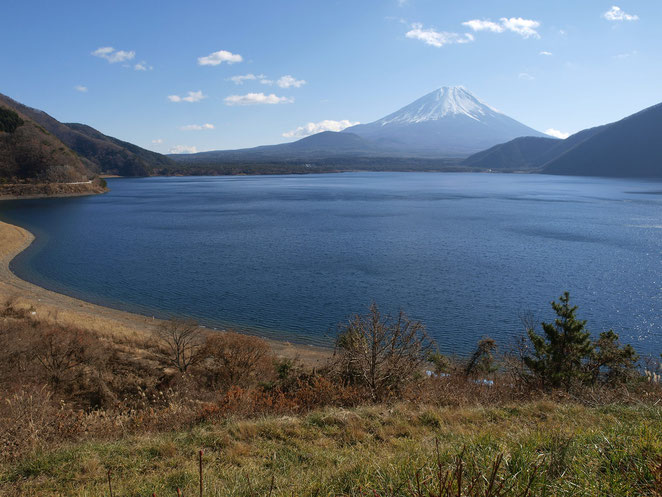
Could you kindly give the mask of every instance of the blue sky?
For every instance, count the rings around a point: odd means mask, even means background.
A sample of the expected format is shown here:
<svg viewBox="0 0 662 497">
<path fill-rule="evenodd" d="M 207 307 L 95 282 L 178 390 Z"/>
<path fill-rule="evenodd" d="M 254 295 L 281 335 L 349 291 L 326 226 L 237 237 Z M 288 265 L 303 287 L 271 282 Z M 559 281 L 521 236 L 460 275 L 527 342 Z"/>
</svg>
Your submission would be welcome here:
<svg viewBox="0 0 662 497">
<path fill-rule="evenodd" d="M 238 148 L 289 141 L 319 129 L 340 129 L 343 124 L 376 120 L 442 85 L 462 85 L 495 108 L 541 131 L 553 129 L 568 133 L 615 120 L 662 101 L 662 3 L 658 0 L 570 1 L 418 0 L 166 1 L 141 0 L 104 2 L 5 1 L 3 9 L 0 92 L 64 121 L 88 123 L 102 132 L 159 152 Z M 238 84 L 231 77 L 254 75 Z"/>
</svg>

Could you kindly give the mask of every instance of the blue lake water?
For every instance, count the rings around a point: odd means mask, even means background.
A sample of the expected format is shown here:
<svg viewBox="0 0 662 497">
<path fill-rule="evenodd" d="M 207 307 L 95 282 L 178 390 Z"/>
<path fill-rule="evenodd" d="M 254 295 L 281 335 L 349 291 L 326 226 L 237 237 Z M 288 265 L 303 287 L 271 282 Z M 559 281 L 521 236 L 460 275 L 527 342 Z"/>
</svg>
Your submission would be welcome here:
<svg viewBox="0 0 662 497">
<path fill-rule="evenodd" d="M 106 195 L 63 199 L 26 200 L 0 203 L 0 219 L 31 229 L 38 240 L 12 263 L 12 269 L 21 277 L 47 288 L 101 304 L 154 316 L 191 316 L 210 327 L 234 326 L 260 334 L 314 344 L 329 344 L 336 324 L 354 312 L 364 312 L 372 300 L 390 312 L 403 308 L 410 316 L 423 321 L 444 352 L 468 353 L 480 337 L 488 334 L 507 346 L 522 329 L 518 315 L 529 310 L 540 320 L 553 318 L 549 303 L 567 289 L 593 333 L 612 328 L 644 354 L 662 353 L 662 182 L 526 175 L 415 173 L 348 173 L 332 175 L 118 179 L 109 181 L 111 192 Z"/>
</svg>

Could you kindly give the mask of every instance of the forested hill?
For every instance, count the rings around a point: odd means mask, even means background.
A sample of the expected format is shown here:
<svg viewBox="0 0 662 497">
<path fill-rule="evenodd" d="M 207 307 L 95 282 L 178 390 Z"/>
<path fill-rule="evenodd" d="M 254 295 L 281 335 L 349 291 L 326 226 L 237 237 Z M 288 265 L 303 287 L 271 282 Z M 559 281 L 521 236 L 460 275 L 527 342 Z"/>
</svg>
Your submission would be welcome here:
<svg viewBox="0 0 662 497">
<path fill-rule="evenodd" d="M 146 176 L 152 174 L 155 169 L 160 169 L 173 164 L 172 160 L 165 156 L 106 135 L 89 126 L 75 123 L 62 123 L 43 111 L 26 106 L 0 93 L 0 103 L 18 112 L 41 126 L 78 154 L 81 160 L 91 172 L 102 174 L 115 174 L 125 176 Z"/>
<path fill-rule="evenodd" d="M 1 184 L 18 183 L 60 183 L 83 182 L 88 181 L 93 175 L 76 154 L 57 138 L 27 116 L 4 105 L 0 102 L 0 180 Z"/>
</svg>

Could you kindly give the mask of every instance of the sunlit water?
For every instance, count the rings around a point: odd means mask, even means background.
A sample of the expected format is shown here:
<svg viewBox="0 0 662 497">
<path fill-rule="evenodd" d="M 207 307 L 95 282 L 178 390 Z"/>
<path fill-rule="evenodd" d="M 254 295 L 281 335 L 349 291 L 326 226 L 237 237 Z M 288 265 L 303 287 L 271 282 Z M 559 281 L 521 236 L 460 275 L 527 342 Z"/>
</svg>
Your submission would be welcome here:
<svg viewBox="0 0 662 497">
<path fill-rule="evenodd" d="M 374 299 L 385 311 L 405 310 L 410 316 L 423 321 L 444 352 L 467 353 L 481 336 L 490 335 L 507 347 L 522 329 L 518 315 L 530 311 L 540 320 L 553 319 L 549 303 L 567 289 L 593 333 L 612 328 L 644 354 L 662 353 L 662 182 L 526 175 L 402 173 L 352 173 L 329 175 L 127 179 L 109 180 L 110 193 L 100 196 L 0 203 L 0 218 L 26 227 L 37 235 L 37 242 L 12 262 L 12 269 L 21 277 L 48 288 L 100 304 L 156 316 L 192 316 L 209 327 L 235 326 L 255 333 L 315 344 L 329 344 L 335 326 L 353 312 L 363 312 Z"/>
</svg>

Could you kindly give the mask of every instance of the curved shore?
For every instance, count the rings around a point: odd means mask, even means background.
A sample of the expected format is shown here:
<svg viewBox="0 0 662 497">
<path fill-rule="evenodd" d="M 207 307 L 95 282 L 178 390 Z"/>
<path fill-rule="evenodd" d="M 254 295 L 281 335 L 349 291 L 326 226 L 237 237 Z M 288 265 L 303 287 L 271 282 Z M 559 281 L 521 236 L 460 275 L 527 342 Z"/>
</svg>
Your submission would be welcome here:
<svg viewBox="0 0 662 497">
<path fill-rule="evenodd" d="M 105 335 L 121 338 L 147 338 L 161 321 L 154 318 L 97 305 L 48 290 L 19 278 L 10 270 L 9 265 L 13 258 L 31 245 L 35 238 L 33 234 L 23 228 L 0 221 L 0 303 L 12 298 L 16 306 L 27 308 L 32 308 L 38 318 L 83 328 Z M 275 340 L 267 340 L 278 357 L 298 358 L 305 363 L 313 366 L 321 364 L 330 354 L 330 350 L 323 347 L 303 346 Z"/>
</svg>

